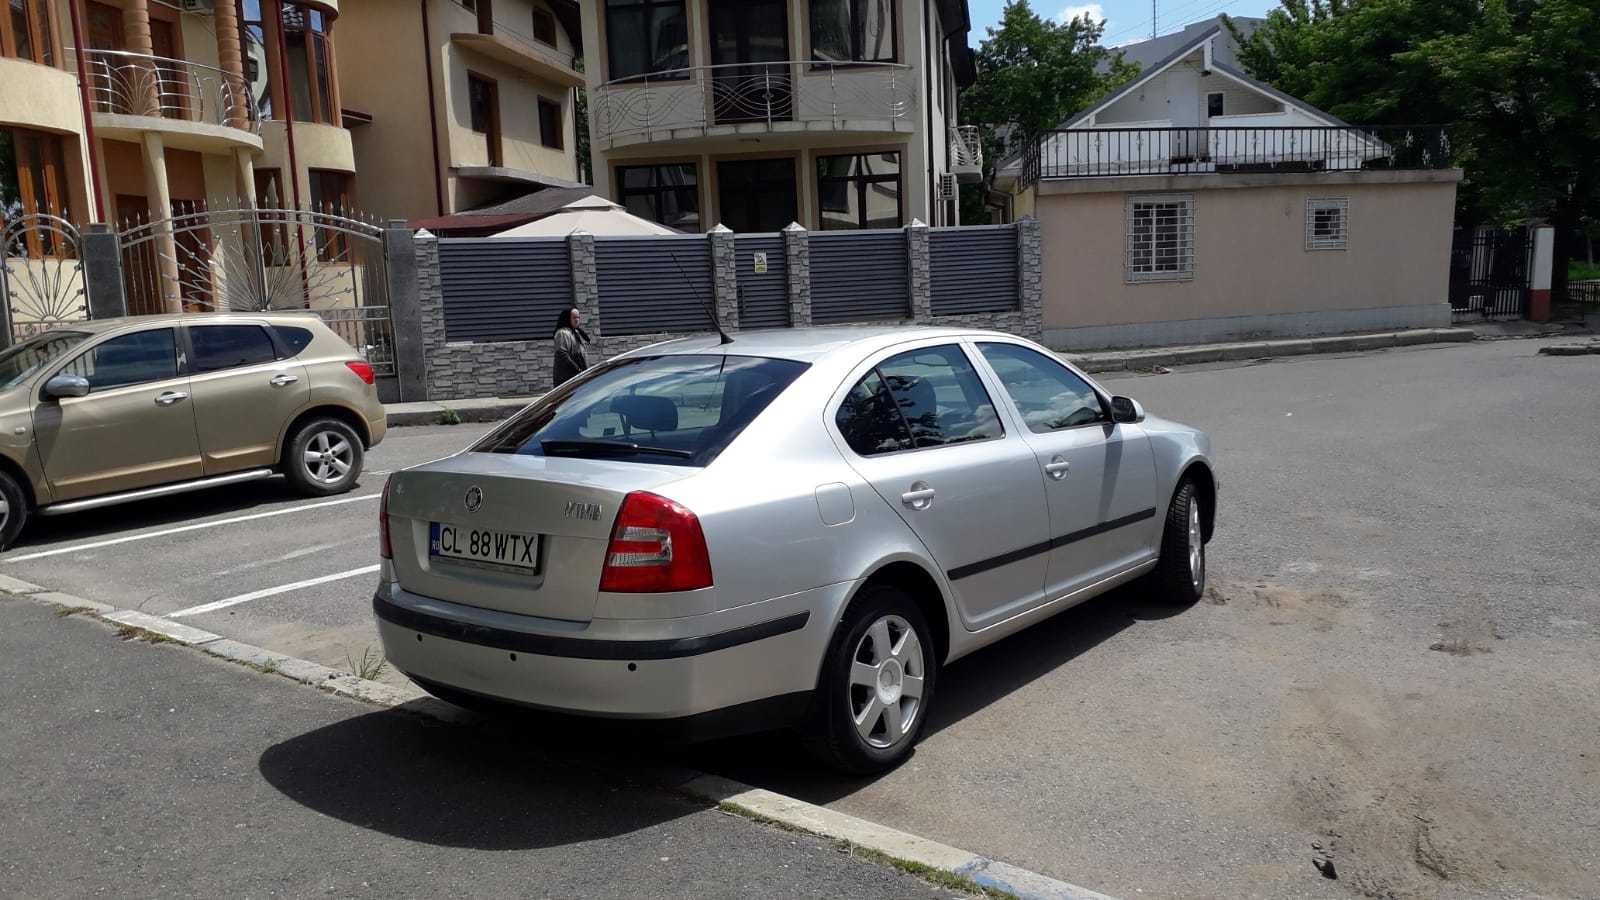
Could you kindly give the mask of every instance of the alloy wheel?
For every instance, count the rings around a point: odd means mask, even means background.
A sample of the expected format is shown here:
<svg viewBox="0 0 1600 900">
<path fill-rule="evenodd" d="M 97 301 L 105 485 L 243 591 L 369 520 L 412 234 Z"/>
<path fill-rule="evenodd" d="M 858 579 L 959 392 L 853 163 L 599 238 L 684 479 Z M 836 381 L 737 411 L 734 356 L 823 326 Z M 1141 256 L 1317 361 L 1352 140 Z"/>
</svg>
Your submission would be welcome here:
<svg viewBox="0 0 1600 900">
<path fill-rule="evenodd" d="M 307 441 L 303 455 L 303 465 L 308 476 L 314 481 L 324 484 L 337 484 L 347 476 L 354 463 L 354 448 L 345 436 L 336 431 L 326 430 L 317 432 Z"/>
<path fill-rule="evenodd" d="M 920 711 L 926 675 L 923 649 L 916 633 L 907 620 L 897 615 L 887 615 L 876 620 L 861 637 L 853 656 L 848 688 L 849 709 L 858 734 L 870 747 L 885 749 L 895 745 L 914 729 Z"/>
<path fill-rule="evenodd" d="M 1188 506 L 1188 534 L 1189 566 L 1192 583 L 1197 593 L 1203 589 L 1205 571 L 1204 544 L 1200 518 L 1198 501 L 1191 496 Z"/>
</svg>

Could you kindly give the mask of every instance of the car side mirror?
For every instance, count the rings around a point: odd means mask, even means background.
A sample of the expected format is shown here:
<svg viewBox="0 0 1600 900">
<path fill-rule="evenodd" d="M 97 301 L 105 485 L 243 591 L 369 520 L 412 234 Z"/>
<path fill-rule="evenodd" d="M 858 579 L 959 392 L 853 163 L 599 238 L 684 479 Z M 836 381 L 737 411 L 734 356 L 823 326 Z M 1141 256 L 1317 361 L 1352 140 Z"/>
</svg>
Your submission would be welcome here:
<svg viewBox="0 0 1600 900">
<path fill-rule="evenodd" d="M 87 378 L 77 375 L 61 374 L 53 377 L 46 382 L 43 391 L 43 396 L 48 399 L 59 400 L 65 398 L 75 398 L 87 396 L 90 392 L 91 386 Z"/>
<path fill-rule="evenodd" d="M 1137 423 L 1144 421 L 1145 413 L 1141 404 L 1130 398 L 1122 396 L 1115 396 L 1111 398 L 1112 418 L 1114 423 Z"/>
</svg>

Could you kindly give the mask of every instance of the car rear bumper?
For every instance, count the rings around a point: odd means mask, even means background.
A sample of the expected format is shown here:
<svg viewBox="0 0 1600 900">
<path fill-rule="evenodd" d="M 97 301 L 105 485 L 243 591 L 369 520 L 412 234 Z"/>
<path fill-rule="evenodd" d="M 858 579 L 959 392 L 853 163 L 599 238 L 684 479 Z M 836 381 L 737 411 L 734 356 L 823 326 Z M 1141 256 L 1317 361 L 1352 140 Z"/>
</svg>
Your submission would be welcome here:
<svg viewBox="0 0 1600 900">
<path fill-rule="evenodd" d="M 373 607 L 387 660 L 413 679 L 489 698 L 555 711 L 613 718 L 678 719 L 811 691 L 831 630 L 851 585 L 841 584 L 702 616 L 662 620 L 597 620 L 581 625 L 481 609 L 423 597 L 387 584 L 374 596 Z"/>
</svg>

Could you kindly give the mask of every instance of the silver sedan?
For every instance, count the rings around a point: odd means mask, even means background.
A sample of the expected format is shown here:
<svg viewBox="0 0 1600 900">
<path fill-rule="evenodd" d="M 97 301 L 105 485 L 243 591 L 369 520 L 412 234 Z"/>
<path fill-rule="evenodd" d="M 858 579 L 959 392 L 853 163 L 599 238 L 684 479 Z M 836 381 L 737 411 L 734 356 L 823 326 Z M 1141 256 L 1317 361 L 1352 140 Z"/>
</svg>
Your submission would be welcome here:
<svg viewBox="0 0 1600 900">
<path fill-rule="evenodd" d="M 875 772 L 905 759 L 930 719 L 943 665 L 1118 585 L 1145 576 L 1150 590 L 1174 605 L 1193 603 L 1202 594 L 1217 491 L 1208 436 L 1195 429 L 1154 418 L 1031 342 L 996 332 L 899 327 L 783 330 L 673 341 L 619 356 L 558 388 L 459 455 L 392 475 L 382 504 L 382 577 L 373 605 L 388 660 L 424 688 L 454 703 L 520 705 L 603 717 L 683 720 L 693 736 L 797 725 L 823 759 L 847 771 Z"/>
</svg>

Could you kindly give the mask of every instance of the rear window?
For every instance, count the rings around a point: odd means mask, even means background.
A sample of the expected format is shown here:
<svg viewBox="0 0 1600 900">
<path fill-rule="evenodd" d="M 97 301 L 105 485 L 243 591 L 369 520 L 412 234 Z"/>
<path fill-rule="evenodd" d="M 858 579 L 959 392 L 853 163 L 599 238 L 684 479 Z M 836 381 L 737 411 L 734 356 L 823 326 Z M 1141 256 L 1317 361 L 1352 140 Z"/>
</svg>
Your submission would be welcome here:
<svg viewBox="0 0 1600 900">
<path fill-rule="evenodd" d="M 676 355 L 619 360 L 602 366 L 558 388 L 472 449 L 479 452 L 600 459 L 628 459 L 655 464 L 706 466 L 808 366 L 800 362 L 765 358 L 711 355 Z"/>
<path fill-rule="evenodd" d="M 276 350 L 268 334 L 262 327 L 254 325 L 201 325 L 189 327 L 189 333 L 193 351 L 192 365 L 195 372 L 202 373 L 271 362 L 277 359 Z"/>
<path fill-rule="evenodd" d="M 295 357 L 306 348 L 313 339 L 313 334 L 309 329 L 293 326 L 273 325 L 272 329 L 286 352 L 287 357 Z"/>
</svg>

